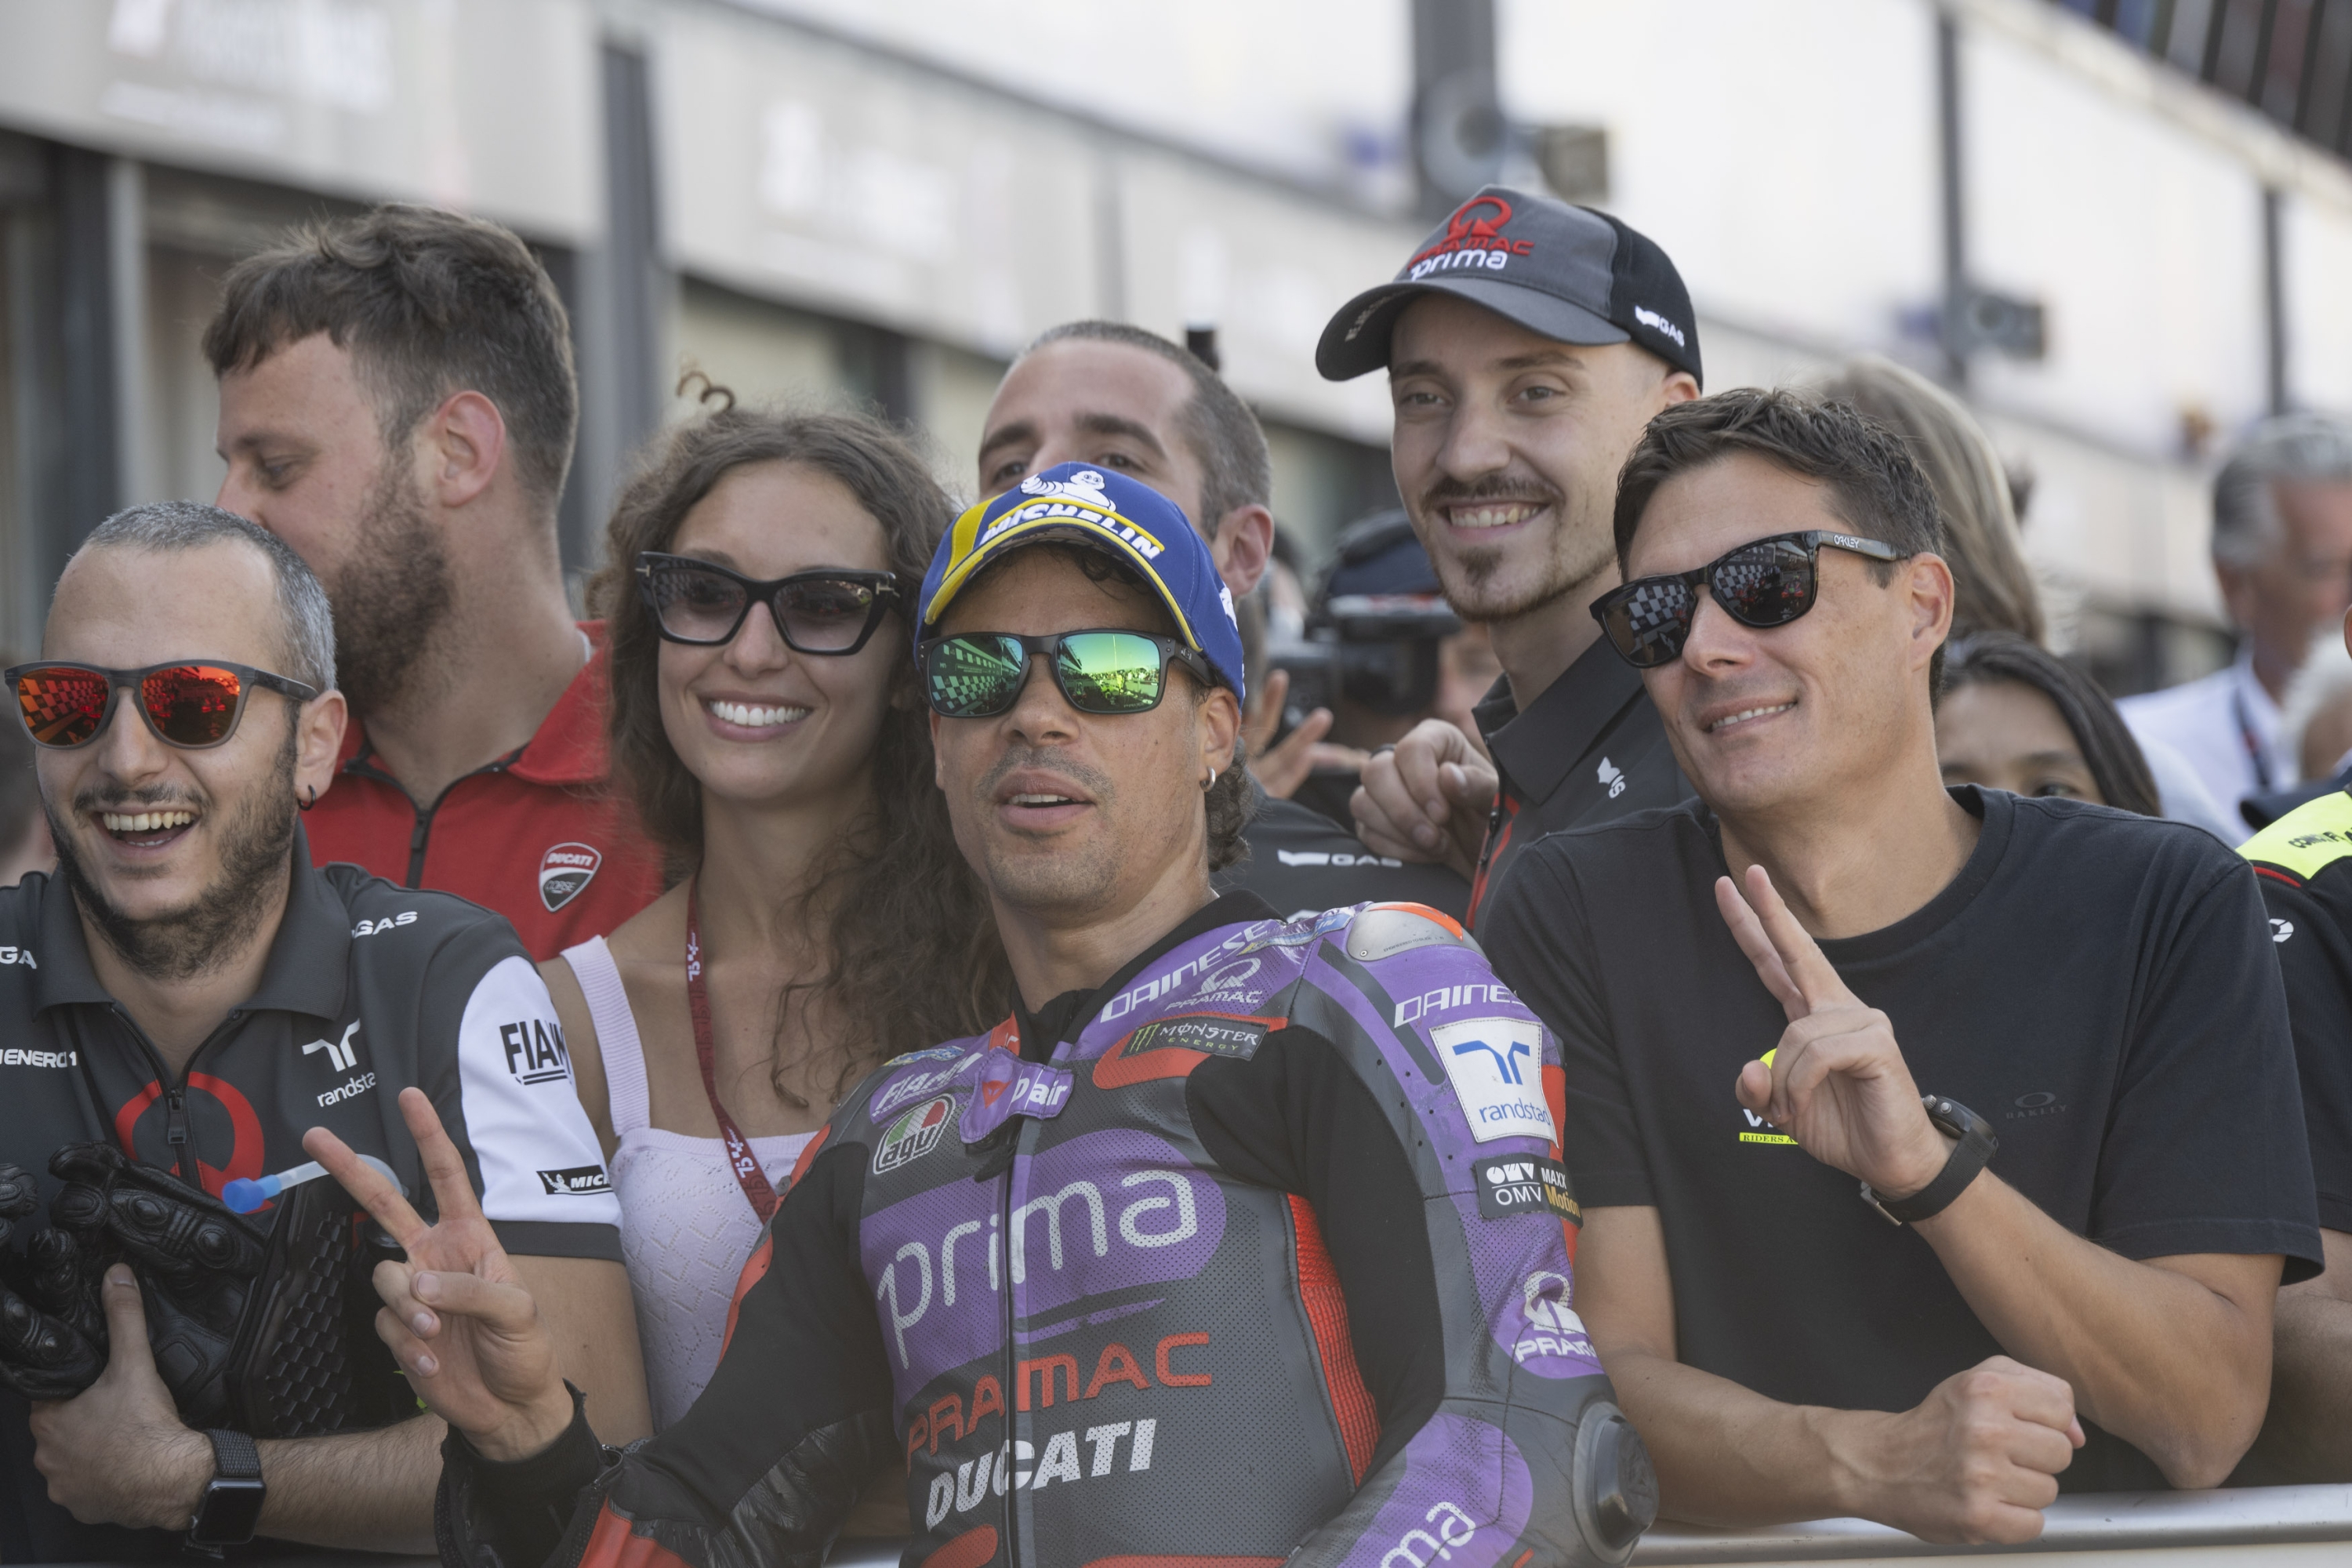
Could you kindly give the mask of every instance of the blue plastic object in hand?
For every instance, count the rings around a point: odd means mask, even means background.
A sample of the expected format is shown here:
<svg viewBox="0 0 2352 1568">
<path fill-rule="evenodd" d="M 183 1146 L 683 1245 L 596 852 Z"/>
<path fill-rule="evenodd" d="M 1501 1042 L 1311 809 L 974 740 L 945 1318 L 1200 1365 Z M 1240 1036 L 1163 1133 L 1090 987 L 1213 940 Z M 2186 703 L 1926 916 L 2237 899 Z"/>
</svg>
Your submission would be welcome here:
<svg viewBox="0 0 2352 1568">
<path fill-rule="evenodd" d="M 226 1183 L 222 1191 L 222 1202 L 236 1214 L 254 1213 L 289 1188 L 328 1175 L 325 1167 L 317 1162 L 309 1162 L 282 1172 L 256 1178 L 238 1178 Z M 404 1198 L 408 1194 L 404 1184 L 385 1163 L 374 1156 L 360 1155 L 362 1161 L 389 1180 Z"/>
</svg>

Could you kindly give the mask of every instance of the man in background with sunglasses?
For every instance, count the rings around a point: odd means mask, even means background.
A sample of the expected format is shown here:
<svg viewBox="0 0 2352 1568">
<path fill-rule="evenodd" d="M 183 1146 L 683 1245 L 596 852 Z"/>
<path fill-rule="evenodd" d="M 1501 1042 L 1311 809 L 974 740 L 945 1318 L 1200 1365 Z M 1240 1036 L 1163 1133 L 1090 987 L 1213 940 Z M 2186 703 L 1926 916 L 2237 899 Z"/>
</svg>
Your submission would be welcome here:
<svg viewBox="0 0 2352 1568">
<path fill-rule="evenodd" d="M 2322 1253 L 2284 994 L 2253 873 L 2200 830 L 2069 801 L 1941 784 L 1931 704 L 1954 596 L 1932 491 L 1898 439 L 1843 405 L 1747 390 L 1680 405 L 1653 421 L 1623 471 L 1614 535 L 1626 582 L 1593 605 L 1611 651 L 1643 678 L 1698 801 L 1547 838 L 1528 849 L 1480 929 L 1500 972 L 1561 1037 L 1567 1086 L 1562 1141 L 1585 1215 L 1578 1306 L 1658 1462 L 1664 1512 L 1728 1525 L 1859 1514 L 1941 1541 L 2031 1541 L 2058 1491 L 2218 1486 L 2256 1435 L 2269 1390 L 2273 1307 L 2280 1279 L 2314 1273 Z"/>
<path fill-rule="evenodd" d="M 1220 579 L 1241 610 L 1269 568 L 1273 534 L 1271 457 L 1260 421 L 1207 363 L 1183 346 L 1127 323 L 1088 320 L 1056 325 L 1035 339 L 1003 377 L 986 416 L 978 459 L 979 496 L 992 498 L 1045 468 L 1073 460 L 1141 481 L 1176 503 L 1209 546 Z M 1419 901 L 1459 910 L 1467 885 L 1448 868 L 1370 854 L 1350 832 L 1306 805 L 1258 791 L 1244 834 L 1251 853 L 1218 877 L 1220 889 L 1245 888 L 1284 912 L 1388 900 Z M 1276 745 L 1304 751 L 1328 728 L 1326 716 L 1310 720 Z"/>
<path fill-rule="evenodd" d="M 809 1149 L 747 1270 L 719 1372 L 686 1417 L 625 1458 L 614 1457 L 541 1356 L 527 1297 L 461 1224 L 426 1227 L 324 1136 L 311 1142 L 407 1248 L 408 1264 L 378 1271 L 391 1341 L 421 1394 L 461 1426 L 444 1480 L 448 1561 L 463 1563 L 818 1563 L 869 1478 L 902 1472 L 916 1531 L 906 1562 L 1056 1568 L 1083 1563 L 1472 1562 L 1543 1568 L 1622 1561 L 1650 1518 L 1651 1475 L 1570 1306 L 1572 1203 L 1557 1181 L 1551 1042 L 1453 921 L 1411 905 L 1370 906 L 1285 922 L 1252 893 L 1213 894 L 1210 873 L 1236 848 L 1243 674 L 1232 605 L 1202 542 L 1166 500 L 1112 473 L 1075 463 L 1047 469 L 960 519 L 933 557 L 913 617 L 941 786 L 961 847 L 987 887 L 1015 981 L 1010 1014 L 993 1031 L 889 1062 L 853 1092 Z M 405 1107 L 429 1147 L 429 1110 L 414 1095 Z"/>
<path fill-rule="evenodd" d="M 397 889 L 349 866 L 313 867 L 299 810 L 330 782 L 344 725 L 328 600 L 286 544 L 231 513 L 184 500 L 136 509 L 100 524 L 61 576 L 37 660 L 7 672 L 36 761 L 60 871 L 0 892 L 0 1560 L 43 1562 L 176 1557 L 184 1536 L 215 1550 L 255 1536 L 372 1550 L 428 1550 L 440 1423 L 363 1405 L 331 1380 L 267 1394 L 275 1368 L 316 1348 L 315 1312 L 335 1323 L 338 1300 L 292 1301 L 285 1321 L 251 1307 L 271 1295 L 272 1266 L 249 1270 L 285 1208 L 251 1213 L 239 1246 L 240 1222 L 216 1203 L 227 1184 L 302 1166 L 301 1133 L 323 1121 L 423 1193 L 417 1150 L 394 1107 L 404 1085 L 429 1089 L 520 1273 L 538 1289 L 562 1365 L 592 1389 L 616 1433 L 647 1430 L 638 1347 L 612 1198 L 593 1132 L 575 1099 L 551 1002 L 507 922 L 458 899 Z M 96 1227 L 66 1204 L 100 1166 L 116 1168 Z M 99 1281 L 94 1264 L 120 1251 L 140 1269 Z M 52 1271 L 61 1247 L 94 1266 Z M 364 1323 L 363 1275 L 344 1284 Z M 65 1145 L 84 1145 L 65 1170 L 49 1162 Z"/>
<path fill-rule="evenodd" d="M 519 237 L 495 224 L 426 208 L 390 205 L 300 230 L 231 268 L 203 346 L 219 381 L 218 451 L 227 466 L 217 502 L 283 537 L 314 569 L 332 600 L 339 637 L 339 681 L 353 715 L 333 780 L 308 824 L 320 861 L 351 860 L 399 885 L 452 890 L 506 916 L 538 959 L 615 928 L 662 891 L 661 868 L 608 784 L 602 625 L 571 618 L 556 523 L 577 420 L 577 392 L 565 310 L 547 273 Z"/>
<path fill-rule="evenodd" d="M 1327 325 L 1316 354 L 1323 376 L 1344 381 L 1385 367 L 1394 414 L 1392 459 L 1400 496 L 1456 615 L 1486 626 L 1504 675 L 1474 712 L 1492 763 L 1452 723 L 1426 720 L 1367 763 L 1352 803 L 1364 843 L 1386 856 L 1447 863 L 1470 879 L 1473 925 L 1520 853 L 1544 834 L 1681 801 L 1689 794 L 1639 680 L 1597 641 L 1587 606 L 1617 580 L 1608 522 L 1619 468 L 1651 416 L 1700 392 L 1701 363 L 1695 314 L 1674 263 L 1655 243 L 1606 214 L 1494 185 L 1463 205 L 1424 241 L 1394 279 L 1354 298 Z"/>
</svg>

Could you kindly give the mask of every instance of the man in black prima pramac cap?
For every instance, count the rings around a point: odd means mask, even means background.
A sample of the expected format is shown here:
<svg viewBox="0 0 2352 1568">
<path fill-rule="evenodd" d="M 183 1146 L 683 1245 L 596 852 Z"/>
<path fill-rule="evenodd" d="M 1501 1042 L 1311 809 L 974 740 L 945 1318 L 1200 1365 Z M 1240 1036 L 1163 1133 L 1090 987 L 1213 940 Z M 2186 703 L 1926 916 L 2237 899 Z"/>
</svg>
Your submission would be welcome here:
<svg viewBox="0 0 2352 1568">
<path fill-rule="evenodd" d="M 1610 529 L 1618 471 L 1651 416 L 1699 393 L 1701 368 L 1696 318 L 1675 265 L 1653 241 L 1610 216 L 1497 185 L 1466 201 L 1423 242 L 1393 280 L 1352 299 L 1327 326 L 1316 353 L 1319 372 L 1336 381 L 1386 368 L 1395 413 L 1393 462 L 1401 497 L 1455 613 L 1486 626 L 1505 675 L 1475 712 L 1494 766 L 1451 724 L 1429 720 L 1369 764 L 1353 805 L 1364 842 L 1388 855 L 1448 862 L 1473 879 L 1472 922 L 1517 852 L 1544 833 L 1678 802 L 1690 795 L 1641 684 L 1599 641 L 1588 605 L 1618 581 Z"/>
</svg>

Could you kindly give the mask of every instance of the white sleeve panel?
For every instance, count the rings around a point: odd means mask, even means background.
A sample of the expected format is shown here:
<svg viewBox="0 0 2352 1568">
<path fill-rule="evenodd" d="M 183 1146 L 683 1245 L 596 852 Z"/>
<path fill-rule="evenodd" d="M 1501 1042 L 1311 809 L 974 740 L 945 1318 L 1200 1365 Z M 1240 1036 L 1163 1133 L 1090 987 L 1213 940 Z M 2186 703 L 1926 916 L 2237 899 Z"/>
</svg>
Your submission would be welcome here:
<svg viewBox="0 0 2352 1568">
<path fill-rule="evenodd" d="M 577 1097 L 567 1050 L 549 992 L 529 959 L 516 954 L 499 962 L 477 984 L 464 1008 L 457 1043 L 465 1132 L 480 1170 L 484 1215 L 492 1221 L 619 1226 L 620 1212 L 594 1132 Z"/>
</svg>

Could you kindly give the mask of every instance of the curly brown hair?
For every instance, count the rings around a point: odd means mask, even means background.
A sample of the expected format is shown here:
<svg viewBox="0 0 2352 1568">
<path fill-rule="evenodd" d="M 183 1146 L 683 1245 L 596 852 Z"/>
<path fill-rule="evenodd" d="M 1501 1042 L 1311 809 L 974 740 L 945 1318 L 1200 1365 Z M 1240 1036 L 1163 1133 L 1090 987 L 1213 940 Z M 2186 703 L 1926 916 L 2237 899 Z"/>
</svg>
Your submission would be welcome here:
<svg viewBox="0 0 2352 1568">
<path fill-rule="evenodd" d="M 833 1090 L 838 1095 L 883 1058 L 985 1028 L 1003 1012 L 1011 984 L 986 895 L 955 844 L 942 796 L 935 786 L 926 712 L 909 658 L 897 663 L 893 696 L 874 757 L 874 807 L 863 828 L 818 860 L 801 900 L 824 892 L 831 957 L 821 973 L 787 981 L 777 1001 L 778 1049 L 770 1075 L 780 1097 L 799 1101 L 782 1084 L 784 1023 L 814 1005 L 862 1033 L 843 1042 Z M 890 566 L 910 602 L 953 509 L 908 442 L 888 427 L 864 416 L 739 409 L 722 388 L 709 392 L 727 404 L 660 438 L 621 493 L 606 531 L 606 564 L 589 585 L 591 609 L 606 617 L 612 692 L 608 721 L 615 774 L 629 792 L 646 831 L 665 849 L 675 882 L 693 871 L 702 850 L 702 787 L 676 755 L 663 727 L 657 686 L 658 628 L 634 586 L 633 565 L 639 552 L 668 550 L 687 514 L 732 469 L 769 461 L 800 465 L 837 480 L 882 529 Z M 902 638 L 887 623 L 876 636 Z"/>
</svg>

